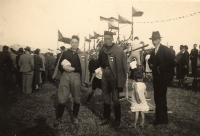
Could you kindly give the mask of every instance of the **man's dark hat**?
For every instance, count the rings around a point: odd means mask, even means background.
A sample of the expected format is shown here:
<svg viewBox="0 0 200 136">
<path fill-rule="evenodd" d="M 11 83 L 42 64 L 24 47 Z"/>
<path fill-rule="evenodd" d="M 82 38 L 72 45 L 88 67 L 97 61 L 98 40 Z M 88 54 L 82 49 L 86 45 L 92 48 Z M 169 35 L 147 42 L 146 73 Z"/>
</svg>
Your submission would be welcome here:
<svg viewBox="0 0 200 136">
<path fill-rule="evenodd" d="M 3 51 L 8 51 L 9 47 L 6 45 L 3 46 Z"/>
<path fill-rule="evenodd" d="M 65 46 L 61 46 L 60 48 L 61 50 L 65 50 Z"/>
<path fill-rule="evenodd" d="M 160 35 L 159 31 L 156 31 L 152 33 L 152 37 L 148 39 L 153 40 L 154 40 L 162 38 Z"/>
<path fill-rule="evenodd" d="M 188 49 L 188 46 L 186 45 L 184 45 L 185 49 Z"/>
<path fill-rule="evenodd" d="M 136 36 L 135 38 L 134 36 L 134 40 L 137 39 L 139 40 L 140 39 Z"/>
<path fill-rule="evenodd" d="M 21 47 L 18 49 L 18 53 L 23 52 L 23 48 Z"/>
<path fill-rule="evenodd" d="M 40 51 L 39 47 L 38 49 L 37 47 L 36 51 Z"/>
<path fill-rule="evenodd" d="M 31 51 L 31 49 L 28 45 L 25 49 L 24 47 L 24 50 Z"/>
<path fill-rule="evenodd" d="M 71 40 L 74 39 L 78 40 L 79 42 L 79 37 L 77 35 L 73 35 L 71 39 Z"/>
<path fill-rule="evenodd" d="M 40 50 L 38 47 L 35 51 L 35 54 L 39 54 Z"/>
<path fill-rule="evenodd" d="M 108 35 L 113 36 L 113 33 L 109 31 L 104 31 L 104 35 Z"/>
</svg>

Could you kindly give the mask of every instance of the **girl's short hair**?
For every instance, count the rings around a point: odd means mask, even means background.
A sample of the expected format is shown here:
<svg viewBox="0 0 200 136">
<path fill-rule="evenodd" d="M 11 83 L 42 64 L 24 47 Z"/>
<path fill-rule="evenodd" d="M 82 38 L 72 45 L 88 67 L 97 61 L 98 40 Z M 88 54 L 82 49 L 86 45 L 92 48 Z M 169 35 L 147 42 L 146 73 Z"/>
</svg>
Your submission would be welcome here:
<svg viewBox="0 0 200 136">
<path fill-rule="evenodd" d="M 143 77 L 143 73 L 140 71 L 136 71 L 134 74 L 135 79 L 142 79 Z"/>
</svg>

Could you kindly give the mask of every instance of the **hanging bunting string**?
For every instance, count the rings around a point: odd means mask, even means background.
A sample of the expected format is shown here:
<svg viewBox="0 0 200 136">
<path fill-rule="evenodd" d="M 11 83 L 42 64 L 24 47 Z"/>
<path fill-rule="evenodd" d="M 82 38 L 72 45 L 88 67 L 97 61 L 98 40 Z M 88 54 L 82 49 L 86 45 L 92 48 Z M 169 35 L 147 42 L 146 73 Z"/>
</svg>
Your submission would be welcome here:
<svg viewBox="0 0 200 136">
<path fill-rule="evenodd" d="M 178 19 L 186 18 L 187 17 L 191 17 L 195 15 L 200 14 L 200 12 L 195 12 L 197 13 L 188 14 L 190 15 L 181 16 L 179 17 L 166 20 L 154 21 L 152 21 L 148 22 L 150 21 L 146 22 L 133 22 L 136 23 L 157 23 L 161 22 L 174 21 Z"/>
</svg>

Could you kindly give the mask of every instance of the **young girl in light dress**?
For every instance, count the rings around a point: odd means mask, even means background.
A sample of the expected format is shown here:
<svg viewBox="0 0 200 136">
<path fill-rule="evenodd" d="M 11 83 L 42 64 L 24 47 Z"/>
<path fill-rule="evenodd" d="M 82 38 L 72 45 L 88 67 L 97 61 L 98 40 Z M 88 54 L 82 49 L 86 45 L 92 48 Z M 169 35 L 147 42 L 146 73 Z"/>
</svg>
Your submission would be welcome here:
<svg viewBox="0 0 200 136">
<path fill-rule="evenodd" d="M 135 118 L 134 122 L 133 127 L 136 128 L 136 125 L 138 120 L 139 112 L 140 114 L 142 119 L 141 120 L 140 127 L 144 128 L 144 121 L 145 117 L 144 113 L 145 111 L 149 111 L 149 106 L 147 104 L 145 96 L 147 95 L 146 86 L 143 82 L 143 75 L 141 71 L 137 71 L 136 73 L 135 71 L 135 77 L 136 81 L 133 82 L 132 86 L 133 90 L 132 92 L 132 96 L 131 111 L 134 112 L 135 112 Z"/>
</svg>

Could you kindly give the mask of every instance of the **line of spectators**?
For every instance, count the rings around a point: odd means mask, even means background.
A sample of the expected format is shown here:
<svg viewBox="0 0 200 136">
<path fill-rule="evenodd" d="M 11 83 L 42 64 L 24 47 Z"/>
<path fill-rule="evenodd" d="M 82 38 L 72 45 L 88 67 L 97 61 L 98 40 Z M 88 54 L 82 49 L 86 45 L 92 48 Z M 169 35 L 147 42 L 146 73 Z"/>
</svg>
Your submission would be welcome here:
<svg viewBox="0 0 200 136">
<path fill-rule="evenodd" d="M 26 48 L 19 48 L 17 52 L 13 49 L 5 45 L 2 52 L 0 52 L 0 89 L 4 90 L 5 94 L 9 94 L 13 93 L 16 89 L 16 87 L 20 88 L 23 92 L 23 94 L 31 94 L 33 89 L 34 90 L 38 90 L 42 89 L 42 84 L 47 83 L 51 83 L 53 82 L 52 78 L 53 72 L 55 68 L 56 63 L 56 59 L 53 55 L 53 53 L 47 52 L 49 53 L 42 54 L 40 53 L 40 49 L 36 49 L 35 51 L 31 51 L 31 48 L 27 46 Z"/>
</svg>

